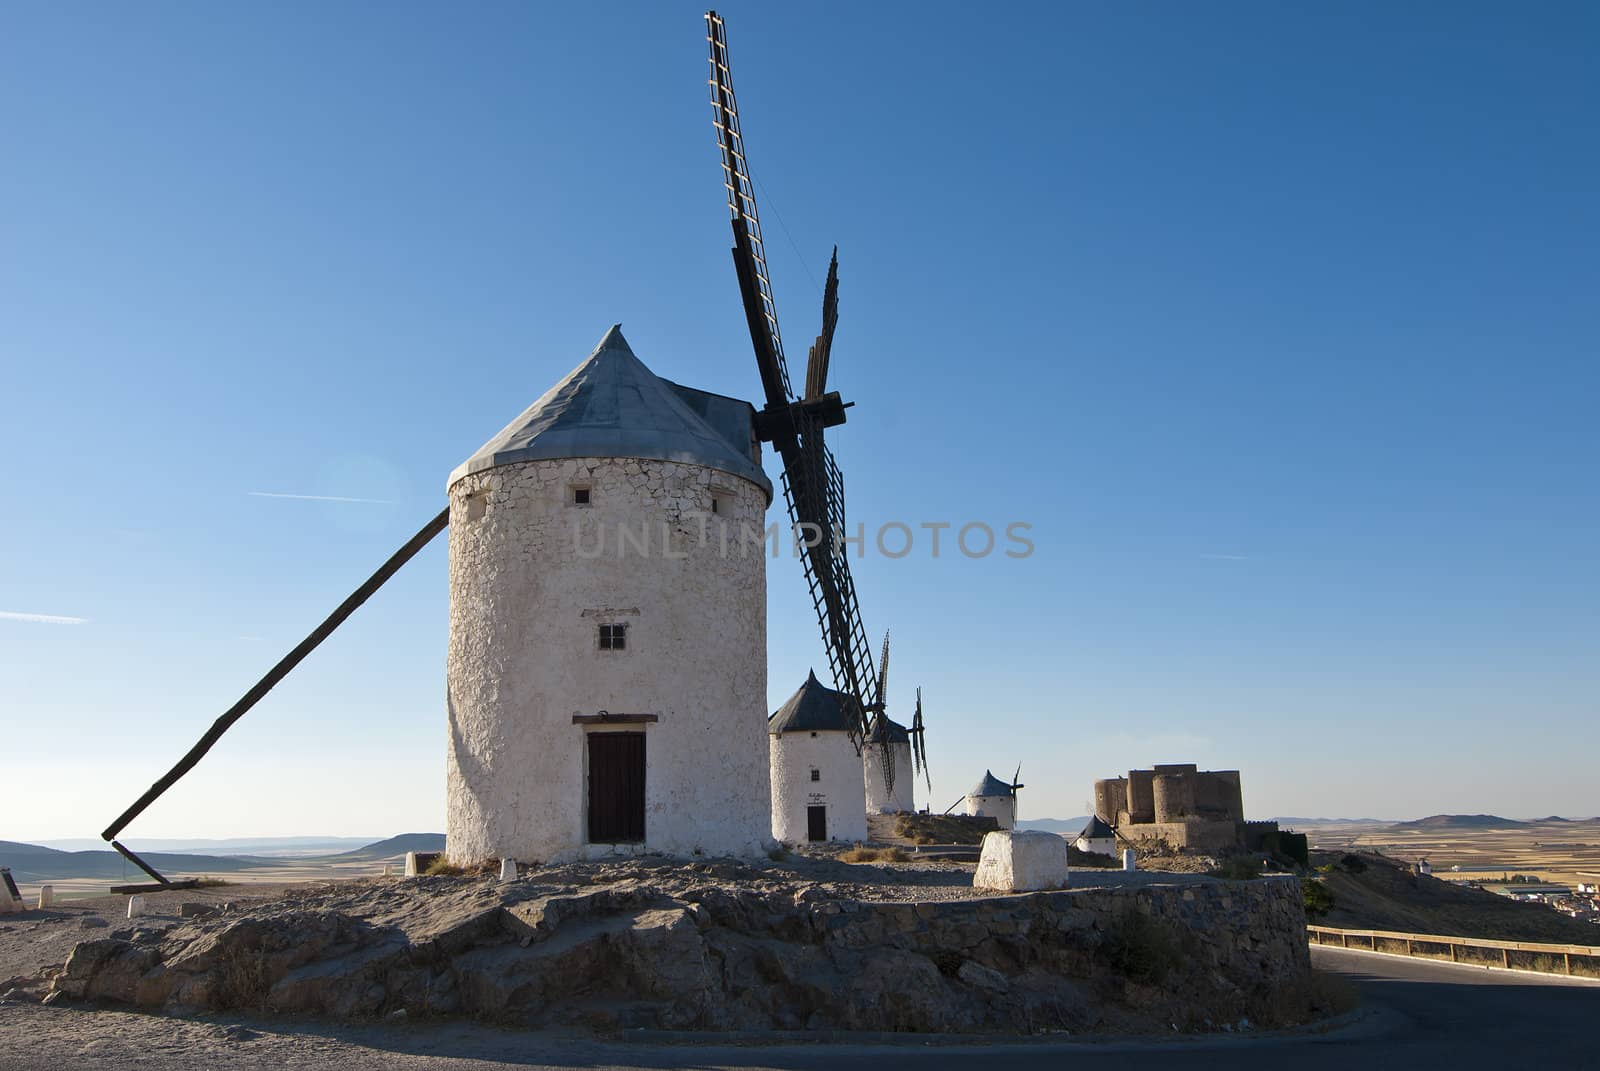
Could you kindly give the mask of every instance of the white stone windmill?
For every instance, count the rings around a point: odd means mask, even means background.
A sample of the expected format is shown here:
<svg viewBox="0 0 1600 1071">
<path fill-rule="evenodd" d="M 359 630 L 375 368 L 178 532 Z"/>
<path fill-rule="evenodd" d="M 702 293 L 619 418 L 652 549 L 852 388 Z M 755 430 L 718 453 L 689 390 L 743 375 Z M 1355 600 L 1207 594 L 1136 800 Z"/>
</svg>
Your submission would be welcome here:
<svg viewBox="0 0 1600 1071">
<path fill-rule="evenodd" d="M 747 403 L 670 384 L 643 367 L 614 327 L 591 356 L 450 476 L 449 506 L 426 524 L 209 728 L 196 745 L 101 834 L 164 887 L 172 884 L 115 837 L 201 760 L 225 733 L 439 533 L 450 528 L 452 601 L 449 658 L 448 852 L 454 859 L 561 859 L 621 850 L 752 853 L 765 846 L 771 826 L 765 722 L 765 554 L 737 552 L 747 523 L 759 534 L 774 493 L 760 465 L 760 442 L 770 442 L 782 462 L 789 517 L 810 537 L 801 559 L 852 741 L 861 746 L 884 704 L 870 689 L 872 660 L 841 538 L 844 527 L 843 479 L 823 439 L 824 429 L 844 423 L 847 403 L 825 387 L 837 310 L 837 266 L 830 268 L 821 332 L 810 351 L 803 394 L 791 390 L 734 102 L 721 19 L 710 12 L 711 79 L 739 286 L 767 404 L 758 412 Z M 891 748 L 882 769 L 887 785 L 895 781 Z M 735 554 L 719 535 L 732 528 Z"/>
<path fill-rule="evenodd" d="M 986 770 L 984 777 L 963 797 L 964 811 L 967 815 L 994 817 L 997 821 L 1000 829 L 1007 830 L 1014 828 L 1017 815 L 1017 793 L 1023 786 L 1018 779 L 1020 775 L 1020 763 L 1012 783 L 1008 784 L 997 779 L 991 771 Z"/>
<path fill-rule="evenodd" d="M 786 843 L 865 840 L 868 835 L 864 801 L 863 760 L 851 738 L 849 719 L 840 693 L 820 683 L 813 671 L 799 689 L 774 712 L 768 723 L 772 804 L 772 836 Z"/>
<path fill-rule="evenodd" d="M 880 708 L 873 718 L 862 752 L 867 814 L 913 813 L 915 809 L 914 794 L 915 774 L 921 772 L 931 791 L 931 780 L 926 763 L 924 722 L 920 686 L 916 691 L 916 703 L 912 726 L 908 728 L 888 717 L 885 709 L 886 699 L 880 701 Z M 876 688 L 878 697 L 887 697 L 889 654 L 889 636 L 885 634 Z M 890 776 L 895 771 L 900 771 L 900 776 Z"/>
<path fill-rule="evenodd" d="M 447 840 L 449 857 L 463 863 L 495 858 L 547 861 L 626 851 L 752 855 L 770 844 L 769 793 L 764 739 L 766 682 L 764 517 L 772 487 L 757 463 L 750 404 L 670 384 L 646 369 L 614 326 L 591 355 L 454 472 L 449 482 L 451 623 L 448 656 Z"/>
</svg>

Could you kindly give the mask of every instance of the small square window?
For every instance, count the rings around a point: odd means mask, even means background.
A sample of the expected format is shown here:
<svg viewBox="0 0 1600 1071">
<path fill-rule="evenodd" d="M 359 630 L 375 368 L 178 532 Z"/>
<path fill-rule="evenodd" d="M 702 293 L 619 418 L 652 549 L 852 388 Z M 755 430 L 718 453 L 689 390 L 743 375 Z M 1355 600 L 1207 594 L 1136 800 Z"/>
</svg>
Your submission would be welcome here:
<svg viewBox="0 0 1600 1071">
<path fill-rule="evenodd" d="M 810 768 L 810 780 L 813 782 L 820 782 L 820 770 L 816 768 Z"/>
<path fill-rule="evenodd" d="M 587 486 L 575 486 L 571 488 L 572 504 L 579 506 L 587 506 L 591 504 L 591 489 Z"/>
<path fill-rule="evenodd" d="M 604 650 L 618 651 L 626 649 L 626 624 L 601 624 L 599 628 L 599 649 Z"/>
</svg>

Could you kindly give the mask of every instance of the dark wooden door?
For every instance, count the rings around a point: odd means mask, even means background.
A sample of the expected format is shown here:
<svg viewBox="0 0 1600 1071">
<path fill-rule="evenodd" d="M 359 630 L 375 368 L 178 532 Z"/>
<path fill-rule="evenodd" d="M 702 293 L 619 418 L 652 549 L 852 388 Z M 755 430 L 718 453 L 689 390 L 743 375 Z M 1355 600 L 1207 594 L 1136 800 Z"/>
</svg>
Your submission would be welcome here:
<svg viewBox="0 0 1600 1071">
<path fill-rule="evenodd" d="M 807 808 L 808 841 L 821 842 L 828 839 L 827 831 L 826 810 L 825 806 L 812 805 Z"/>
<path fill-rule="evenodd" d="M 588 838 L 591 843 L 643 842 L 645 838 L 645 734 L 630 732 L 589 733 Z"/>
</svg>

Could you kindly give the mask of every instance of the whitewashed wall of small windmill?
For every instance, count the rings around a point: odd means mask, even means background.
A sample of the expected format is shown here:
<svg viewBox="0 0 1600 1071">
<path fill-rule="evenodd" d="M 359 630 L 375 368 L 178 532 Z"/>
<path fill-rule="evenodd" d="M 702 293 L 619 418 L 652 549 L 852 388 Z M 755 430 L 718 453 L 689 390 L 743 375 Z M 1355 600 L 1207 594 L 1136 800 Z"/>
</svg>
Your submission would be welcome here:
<svg viewBox="0 0 1600 1071">
<path fill-rule="evenodd" d="M 753 483 L 699 466 L 642 460 L 589 458 L 519 463 L 465 476 L 450 487 L 450 625 L 448 656 L 447 852 L 465 863 L 494 858 L 547 861 L 629 850 L 587 845 L 585 726 L 573 724 L 574 713 L 654 713 L 659 723 L 621 727 L 646 733 L 646 851 L 754 856 L 772 844 L 766 720 L 765 558 L 759 545 L 746 554 L 700 538 L 694 511 L 710 513 L 715 492 L 718 521 L 764 527 L 766 495 Z M 599 650 L 598 625 L 611 622 L 628 624 L 625 652 Z M 622 524 L 648 539 L 649 552 L 618 553 L 616 534 Z M 572 487 L 588 486 L 590 505 L 573 504 Z M 670 556 L 660 545 L 665 534 L 672 537 Z"/>
<path fill-rule="evenodd" d="M 1014 829 L 1016 817 L 1015 795 L 1006 795 L 966 796 L 964 803 L 964 812 L 969 815 L 994 817 L 998 822 L 1000 829 Z"/>
<path fill-rule="evenodd" d="M 909 742 L 886 744 L 869 744 L 863 749 L 862 758 L 866 797 L 867 814 L 888 814 L 914 811 L 914 775 L 911 746 Z M 893 789 L 889 787 L 884 773 L 882 751 L 885 746 L 890 747 L 894 773 Z"/>
<path fill-rule="evenodd" d="M 808 841 L 808 807 L 826 806 L 828 840 L 848 842 L 865 841 L 867 832 L 862 759 L 846 731 L 802 731 L 769 736 L 772 822 L 771 833 L 779 841 L 794 844 Z M 811 780 L 811 770 L 817 770 L 818 780 Z"/>
</svg>

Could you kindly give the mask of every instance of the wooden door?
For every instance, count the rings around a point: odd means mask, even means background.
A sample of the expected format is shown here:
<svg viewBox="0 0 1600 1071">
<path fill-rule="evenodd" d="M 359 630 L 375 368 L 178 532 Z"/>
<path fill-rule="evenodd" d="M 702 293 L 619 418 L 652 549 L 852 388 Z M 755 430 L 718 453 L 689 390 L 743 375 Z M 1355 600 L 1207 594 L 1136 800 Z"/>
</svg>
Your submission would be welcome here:
<svg viewBox="0 0 1600 1071">
<path fill-rule="evenodd" d="M 588 734 L 589 770 L 588 793 L 588 840 L 592 843 L 637 843 L 645 840 L 645 734 L 640 732 L 597 732 Z"/>
<path fill-rule="evenodd" d="M 807 808 L 808 841 L 821 842 L 828 840 L 826 814 L 826 806 L 814 805 Z"/>
</svg>

